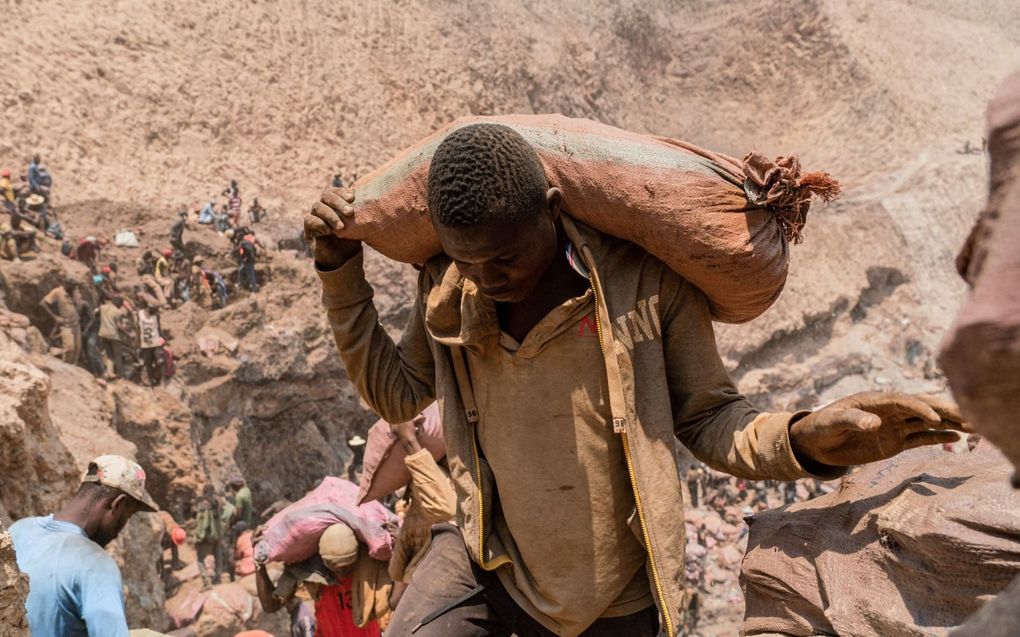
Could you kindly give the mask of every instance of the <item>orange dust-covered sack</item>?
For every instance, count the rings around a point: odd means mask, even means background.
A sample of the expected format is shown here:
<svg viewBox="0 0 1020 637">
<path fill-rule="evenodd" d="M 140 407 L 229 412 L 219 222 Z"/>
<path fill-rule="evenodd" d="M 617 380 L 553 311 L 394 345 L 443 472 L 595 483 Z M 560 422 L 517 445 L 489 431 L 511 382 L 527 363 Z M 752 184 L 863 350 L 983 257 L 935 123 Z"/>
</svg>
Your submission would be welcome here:
<svg viewBox="0 0 1020 637">
<path fill-rule="evenodd" d="M 354 184 L 355 212 L 341 236 L 362 240 L 391 259 L 419 264 L 442 251 L 427 211 L 426 188 L 429 163 L 436 148 L 450 131 L 467 125 L 486 122 L 505 125 L 518 131 L 538 152 L 551 185 L 562 189 L 565 210 L 572 216 L 604 233 L 635 242 L 706 293 L 715 320 L 734 323 L 746 322 L 762 314 L 778 297 L 787 279 L 790 241 L 799 242 L 812 195 L 828 201 L 839 194 L 839 184 L 826 173 L 802 173 L 795 155 L 771 160 L 758 153 L 750 153 L 741 161 L 676 140 L 633 133 L 585 119 L 573 119 L 558 115 L 512 115 L 460 119 L 408 149 Z"/>
</svg>

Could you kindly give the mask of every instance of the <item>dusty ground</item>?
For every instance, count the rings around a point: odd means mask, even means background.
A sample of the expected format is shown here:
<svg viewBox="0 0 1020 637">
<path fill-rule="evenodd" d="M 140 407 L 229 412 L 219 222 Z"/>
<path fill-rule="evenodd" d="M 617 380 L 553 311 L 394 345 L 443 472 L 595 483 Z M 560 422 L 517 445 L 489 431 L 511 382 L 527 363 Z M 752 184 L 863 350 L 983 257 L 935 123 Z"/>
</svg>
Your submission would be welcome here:
<svg viewBox="0 0 1020 637">
<path fill-rule="evenodd" d="M 45 0 L 10 5 L 0 48 L 4 134 L 0 139 L 0 165 L 23 171 L 31 152 L 40 152 L 56 178 L 55 199 L 73 238 L 129 227 L 141 230 L 144 247 L 162 246 L 172 213 L 182 203 L 193 208 L 236 177 L 247 202 L 256 194 L 273 212 L 266 234 L 291 238 L 303 214 L 332 173 L 362 174 L 436 126 L 464 113 L 559 112 L 681 138 L 731 154 L 800 152 L 806 168 L 830 170 L 847 186 L 843 201 L 811 212 L 804 244 L 796 247 L 789 287 L 774 309 L 751 325 L 719 327 L 720 348 L 743 389 L 763 408 L 810 408 L 849 392 L 874 388 L 944 391 L 945 383 L 932 358 L 964 291 L 951 262 L 984 198 L 985 157 L 961 152 L 965 143 L 980 148 L 985 104 L 1003 78 L 1020 65 L 1020 9 L 1011 1 L 862 0 L 645 2 L 335 2 L 272 3 L 226 0 L 198 3 Z M 130 450 L 153 468 L 157 496 L 184 517 L 194 488 L 239 468 L 258 480 L 254 495 L 260 504 L 302 492 L 322 473 L 340 471 L 349 456 L 342 441 L 372 420 L 355 398 L 328 341 L 308 263 L 287 253 L 275 253 L 268 290 L 212 314 L 188 309 L 167 316 L 181 360 L 178 380 L 155 395 L 124 383 L 98 384 L 43 354 L 9 356 L 0 406 L 21 414 L 48 395 L 49 418 L 11 419 L 2 432 L 17 444 L 1 454 L 0 477 L 21 468 L 26 452 L 49 460 L 34 463 L 42 495 L 4 492 L 0 509 L 7 517 L 47 512 L 76 474 L 59 463 L 90 456 L 98 441 Z M 55 281 L 69 274 L 50 243 L 47 257 L 23 270 L 0 261 L 8 305 L 49 331 L 34 305 Z M 398 330 L 406 313 L 411 273 L 376 260 L 369 265 L 388 326 Z M 193 338 L 204 325 L 214 325 L 241 339 L 240 350 L 205 358 Z M 741 606 L 730 590 L 719 590 L 717 619 L 702 629 L 705 636 L 735 635 Z M 229 267 L 221 237 L 195 233 L 195 249 Z M 120 248 L 109 254 L 129 271 L 139 252 Z"/>
</svg>

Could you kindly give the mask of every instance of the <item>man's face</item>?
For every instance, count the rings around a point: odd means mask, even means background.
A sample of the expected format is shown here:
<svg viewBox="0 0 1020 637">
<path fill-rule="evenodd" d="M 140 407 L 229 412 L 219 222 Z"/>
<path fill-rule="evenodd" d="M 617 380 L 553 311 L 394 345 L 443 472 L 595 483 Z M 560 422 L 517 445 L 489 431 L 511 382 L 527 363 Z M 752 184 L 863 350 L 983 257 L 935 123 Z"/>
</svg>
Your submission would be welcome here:
<svg viewBox="0 0 1020 637">
<path fill-rule="evenodd" d="M 107 501 L 99 527 L 91 539 L 104 548 L 118 536 L 132 515 L 138 511 L 138 502 L 127 495 L 122 494 L 111 500 Z"/>
<path fill-rule="evenodd" d="M 462 275 L 476 284 L 481 293 L 500 303 L 519 303 L 529 298 L 557 254 L 557 237 L 554 213 L 547 207 L 522 221 L 461 227 L 448 227 L 435 223 L 437 234 L 446 254 L 453 259 Z"/>
</svg>

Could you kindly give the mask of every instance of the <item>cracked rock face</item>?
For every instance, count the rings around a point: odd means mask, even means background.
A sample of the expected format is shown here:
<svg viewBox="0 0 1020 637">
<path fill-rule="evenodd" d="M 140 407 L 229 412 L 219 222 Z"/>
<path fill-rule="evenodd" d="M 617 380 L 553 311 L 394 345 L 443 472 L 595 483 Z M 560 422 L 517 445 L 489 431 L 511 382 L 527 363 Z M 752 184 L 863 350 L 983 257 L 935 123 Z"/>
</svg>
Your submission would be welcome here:
<svg viewBox="0 0 1020 637">
<path fill-rule="evenodd" d="M 131 518 L 116 540 L 110 544 L 107 550 L 113 557 L 121 571 L 125 596 L 128 625 L 132 627 L 145 627 L 155 630 L 163 630 L 168 626 L 165 608 L 166 590 L 163 580 L 156 569 L 157 562 L 162 556 L 161 539 L 165 526 L 157 513 L 138 513 Z"/>
<path fill-rule="evenodd" d="M 2 520 L 0 520 L 0 633 L 6 637 L 26 637 L 30 636 L 24 605 L 28 592 L 28 577 L 18 570 L 13 545 Z"/>
<path fill-rule="evenodd" d="M 71 456 L 62 442 L 49 414 L 47 403 L 50 391 L 50 381 L 48 375 L 32 364 L 23 350 L 8 335 L 6 331 L 0 329 L 0 482 L 3 486 L 0 502 L 0 518 L 13 519 L 52 511 L 70 495 L 77 480 L 80 476 Z"/>
</svg>

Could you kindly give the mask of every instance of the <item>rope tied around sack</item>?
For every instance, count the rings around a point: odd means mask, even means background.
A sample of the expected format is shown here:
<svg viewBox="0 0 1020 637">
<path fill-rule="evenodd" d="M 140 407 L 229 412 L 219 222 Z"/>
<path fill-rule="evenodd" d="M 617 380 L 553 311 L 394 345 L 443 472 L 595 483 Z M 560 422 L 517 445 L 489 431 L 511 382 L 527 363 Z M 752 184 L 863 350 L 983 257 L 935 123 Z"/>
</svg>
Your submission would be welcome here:
<svg viewBox="0 0 1020 637">
<path fill-rule="evenodd" d="M 787 240 L 797 244 L 803 241 L 802 233 L 813 194 L 826 202 L 836 199 L 841 194 L 841 185 L 829 173 L 815 172 L 802 174 L 798 156 L 781 156 L 773 161 L 761 153 L 753 152 L 745 156 L 742 162 L 743 172 L 746 178 L 743 185 L 745 193 L 752 204 L 765 208 L 772 213 L 780 225 Z"/>
</svg>

